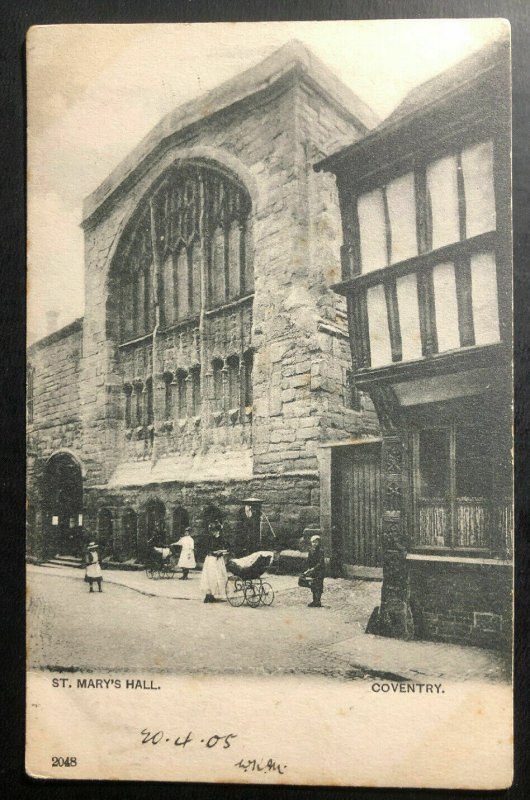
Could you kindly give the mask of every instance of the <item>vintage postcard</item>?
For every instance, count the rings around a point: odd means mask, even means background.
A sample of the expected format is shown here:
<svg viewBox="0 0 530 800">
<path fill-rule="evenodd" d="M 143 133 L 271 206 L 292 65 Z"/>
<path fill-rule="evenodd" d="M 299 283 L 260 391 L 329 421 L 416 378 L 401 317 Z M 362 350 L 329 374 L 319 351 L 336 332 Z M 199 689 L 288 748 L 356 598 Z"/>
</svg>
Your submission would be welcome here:
<svg viewBox="0 0 530 800">
<path fill-rule="evenodd" d="M 28 32 L 27 701 L 26 769 L 34 777 L 471 789 L 505 788 L 512 783 L 512 650 L 511 103 L 509 23 L 498 19 L 343 22 L 42 26 Z"/>
</svg>

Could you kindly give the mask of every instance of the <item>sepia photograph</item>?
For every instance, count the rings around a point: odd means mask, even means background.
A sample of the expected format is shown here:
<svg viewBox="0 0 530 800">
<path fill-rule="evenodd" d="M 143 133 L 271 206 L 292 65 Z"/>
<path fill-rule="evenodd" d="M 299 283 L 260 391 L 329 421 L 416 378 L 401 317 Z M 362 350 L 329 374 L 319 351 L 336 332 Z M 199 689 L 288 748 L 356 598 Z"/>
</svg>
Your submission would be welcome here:
<svg viewBox="0 0 530 800">
<path fill-rule="evenodd" d="M 32 777 L 490 789 L 507 788 L 512 779 L 513 474 L 511 144 L 510 26 L 502 19 L 36 26 L 27 36 L 28 259 L 27 378 L 27 771 Z"/>
</svg>

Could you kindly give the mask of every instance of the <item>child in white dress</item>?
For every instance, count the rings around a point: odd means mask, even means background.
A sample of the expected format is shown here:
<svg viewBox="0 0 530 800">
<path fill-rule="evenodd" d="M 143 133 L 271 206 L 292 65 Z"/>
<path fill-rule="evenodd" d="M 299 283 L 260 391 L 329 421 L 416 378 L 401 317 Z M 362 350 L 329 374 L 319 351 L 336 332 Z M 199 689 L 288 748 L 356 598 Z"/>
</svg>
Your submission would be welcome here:
<svg viewBox="0 0 530 800">
<path fill-rule="evenodd" d="M 99 592 L 102 592 L 102 571 L 99 563 L 98 546 L 95 542 L 90 542 L 87 547 L 86 556 L 85 555 L 86 567 L 85 579 L 89 584 L 89 592 L 93 593 L 93 586 L 94 582 L 97 583 Z"/>
<path fill-rule="evenodd" d="M 189 526 L 184 530 L 184 535 L 176 542 L 174 544 L 181 547 L 181 552 L 178 560 L 177 567 L 182 569 L 182 573 L 181 580 L 187 580 L 189 571 L 196 567 L 196 562 L 194 552 L 195 543 Z"/>
</svg>

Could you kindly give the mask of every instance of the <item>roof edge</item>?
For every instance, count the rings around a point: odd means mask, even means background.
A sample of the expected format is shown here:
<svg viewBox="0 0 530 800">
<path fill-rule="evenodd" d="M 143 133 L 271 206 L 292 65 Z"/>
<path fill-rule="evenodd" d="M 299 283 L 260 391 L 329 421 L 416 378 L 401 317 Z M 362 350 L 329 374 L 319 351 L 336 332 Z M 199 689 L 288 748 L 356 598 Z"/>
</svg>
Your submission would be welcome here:
<svg viewBox="0 0 530 800">
<path fill-rule="evenodd" d="M 434 99 L 401 115 L 395 114 L 404 101 L 377 127 L 370 131 L 356 142 L 346 146 L 322 159 L 312 166 L 316 172 L 327 171 L 335 174 L 347 158 L 373 146 L 379 146 L 387 137 L 392 135 L 395 131 L 410 125 L 416 120 L 431 113 L 432 109 L 443 105 L 451 97 L 470 91 L 470 87 L 484 79 L 485 75 L 497 71 L 502 64 L 502 58 L 498 57 L 499 51 L 509 43 L 501 39 L 487 45 L 446 70 L 441 72 L 414 88 L 411 92 L 428 85 L 433 85 L 447 73 L 461 69 L 478 56 L 491 52 L 495 57 L 475 73 Z M 409 98 L 410 93 L 404 99 Z"/>
<path fill-rule="evenodd" d="M 167 138 L 187 128 L 205 118 L 210 117 L 272 86 L 297 68 L 307 75 L 361 128 L 363 133 L 369 130 L 379 123 L 379 117 L 361 100 L 316 56 L 301 42 L 292 40 L 252 67 L 234 76 L 200 97 L 192 99 L 165 115 L 159 122 L 111 172 L 93 192 L 84 199 L 81 224 L 83 228 L 100 208 L 113 194 L 126 179 L 138 169 L 148 155 L 161 146 Z"/>
<path fill-rule="evenodd" d="M 79 317 L 61 328 L 48 334 L 32 343 L 28 348 L 28 353 L 30 353 L 41 349 L 45 347 L 82 330 L 84 317 Z"/>
</svg>

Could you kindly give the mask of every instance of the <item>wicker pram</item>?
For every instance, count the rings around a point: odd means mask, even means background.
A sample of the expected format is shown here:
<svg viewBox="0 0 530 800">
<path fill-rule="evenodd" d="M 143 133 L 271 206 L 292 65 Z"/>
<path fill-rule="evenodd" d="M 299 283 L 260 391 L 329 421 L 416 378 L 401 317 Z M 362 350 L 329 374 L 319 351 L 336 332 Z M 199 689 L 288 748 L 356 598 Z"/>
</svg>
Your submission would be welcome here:
<svg viewBox="0 0 530 800">
<path fill-rule="evenodd" d="M 226 593 L 228 602 L 233 606 L 240 606 L 246 604 L 256 609 L 259 605 L 271 605 L 274 599 L 274 593 L 270 584 L 262 580 L 261 576 L 273 561 L 274 553 L 270 551 L 258 551 L 242 558 L 229 560 L 226 565 L 228 571 L 232 573 L 226 584 Z"/>
</svg>

